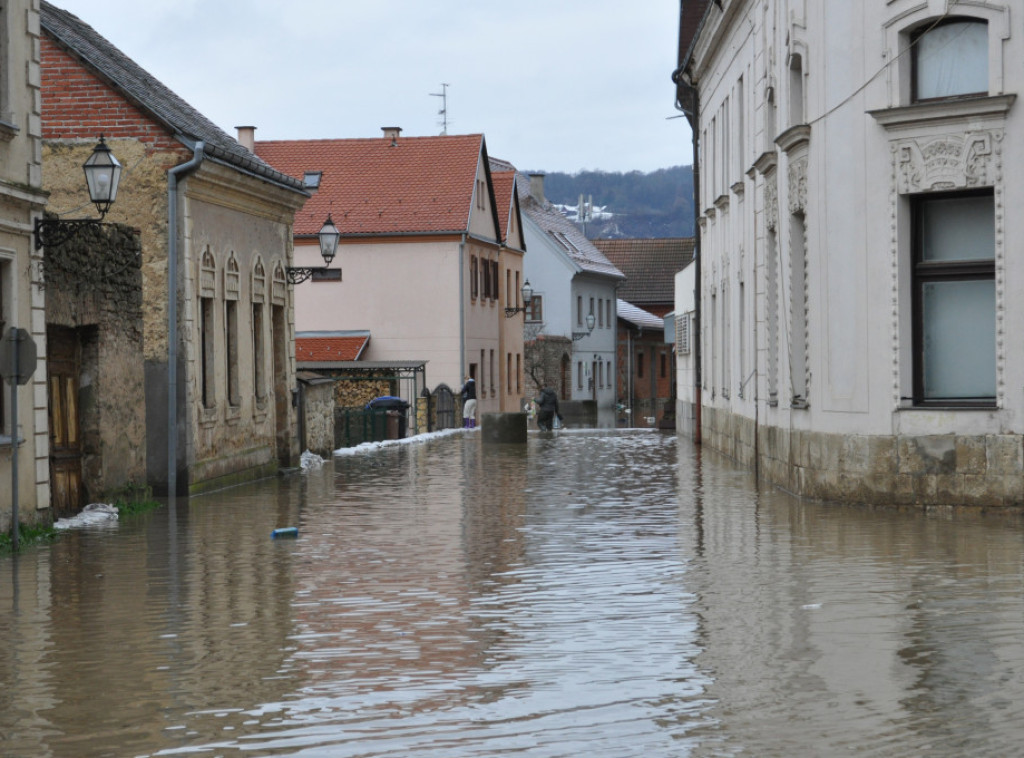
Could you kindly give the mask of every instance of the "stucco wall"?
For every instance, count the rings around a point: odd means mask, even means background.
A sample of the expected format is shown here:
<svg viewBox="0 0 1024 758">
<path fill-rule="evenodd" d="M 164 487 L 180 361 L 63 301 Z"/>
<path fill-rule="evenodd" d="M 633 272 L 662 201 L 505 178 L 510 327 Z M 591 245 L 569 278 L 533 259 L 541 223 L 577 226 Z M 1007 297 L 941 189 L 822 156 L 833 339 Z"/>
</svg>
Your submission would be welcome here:
<svg viewBox="0 0 1024 758">
<path fill-rule="evenodd" d="M 705 443 L 750 462 L 746 430 L 757 420 L 766 432 L 758 435 L 762 469 L 768 478 L 804 495 L 876 501 L 995 504 L 1020 501 L 1000 448 L 1024 431 L 1024 350 L 1004 334 L 1024 317 L 1024 304 L 1012 294 L 1024 288 L 1024 272 L 1008 255 L 1024 232 L 1024 218 L 1009 212 L 1024 196 L 1024 186 L 1009 177 L 1010 159 L 1024 148 L 1024 122 L 1011 103 L 1024 81 L 1020 68 L 1007 63 L 1020 58 L 1024 37 L 1008 21 L 1024 11 L 1022 0 L 958 6 L 958 14 L 981 18 L 988 24 L 988 91 L 979 97 L 954 98 L 944 103 L 912 103 L 909 87 L 912 56 L 901 54 L 911 33 L 940 18 L 946 8 L 904 0 L 875 4 L 804 2 L 734 3 L 726 16 L 712 9 L 696 43 L 690 72 L 700 91 L 701 196 L 699 204 L 702 260 L 702 364 Z M 979 187 L 991 189 L 995 216 L 995 399 L 989 408 L 928 407 L 914 399 L 915 354 L 913 328 L 911 197 Z M 895 450 L 896 468 L 887 467 L 888 453 L 871 453 L 844 478 L 811 458 L 836 458 L 846 441 L 870 440 L 869 447 Z M 938 465 L 916 462 L 914 450 L 941 448 L 947 438 L 957 454 Z M 970 453 L 980 446 L 986 450 L 984 466 Z"/>
<path fill-rule="evenodd" d="M 15 422 L 23 442 L 17 449 L 19 490 L 18 515 L 21 522 L 32 523 L 49 519 L 50 494 L 48 466 L 49 442 L 46 414 L 45 325 L 44 313 L 45 297 L 41 277 L 42 255 L 33 249 L 31 229 L 34 218 L 41 212 L 46 200 L 41 191 L 41 132 L 38 115 L 39 80 L 38 37 L 38 0 L 12 0 L 0 8 L 4 82 L 0 94 L 3 122 L 0 126 L 0 286 L 3 290 L 3 310 L 0 315 L 6 329 L 14 326 L 27 330 L 37 344 L 38 362 L 31 382 L 18 388 L 18 418 L 13 420 L 10 405 L 11 385 L 0 381 L 1 403 L 6 411 L 4 428 L 0 428 L 0 532 L 10 529 L 13 511 L 12 464 L 15 450 L 10 443 Z"/>
</svg>

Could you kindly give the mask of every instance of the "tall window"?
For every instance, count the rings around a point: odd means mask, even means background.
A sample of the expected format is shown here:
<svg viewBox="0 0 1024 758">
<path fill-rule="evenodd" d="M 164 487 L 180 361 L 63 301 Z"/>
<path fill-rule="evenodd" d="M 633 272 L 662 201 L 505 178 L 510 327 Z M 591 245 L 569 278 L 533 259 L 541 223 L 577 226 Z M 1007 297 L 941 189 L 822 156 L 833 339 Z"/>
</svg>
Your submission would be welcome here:
<svg viewBox="0 0 1024 758">
<path fill-rule="evenodd" d="M 238 318 L 238 301 L 229 299 L 225 304 L 225 328 L 226 344 L 228 404 L 233 407 L 237 407 L 241 405 L 239 380 Z"/>
<path fill-rule="evenodd" d="M 202 297 L 200 301 L 201 357 L 202 400 L 204 408 L 213 408 L 215 404 L 215 368 L 216 358 L 215 354 L 214 309 L 214 298 Z"/>
<path fill-rule="evenodd" d="M 13 268 L 8 260 L 0 257 L 0 338 L 5 336 L 9 325 L 12 320 L 9 310 L 12 306 L 13 297 L 9 289 L 12 285 L 12 273 Z M 8 385 L 4 382 L 0 382 L 0 436 L 14 436 L 13 431 L 8 430 L 8 412 L 6 408 L 9 396 Z M 0 18 L 2 18 L 2 11 L 0 11 Z"/>
<path fill-rule="evenodd" d="M 264 304 L 253 302 L 252 307 L 253 333 L 253 369 L 254 394 L 257 399 L 263 399 L 266 394 L 266 372 L 264 312 Z"/>
<path fill-rule="evenodd" d="M 583 389 L 583 382 L 584 376 L 583 363 L 580 361 L 578 361 L 577 366 L 577 389 Z"/>
<path fill-rule="evenodd" d="M 993 196 L 990 190 L 982 193 L 963 193 L 921 196 L 913 199 L 914 401 L 921 404 L 994 404 L 996 391 L 995 308 L 995 230 Z"/>
<path fill-rule="evenodd" d="M 543 296 L 535 294 L 532 297 L 526 313 L 526 320 L 530 322 L 543 322 Z"/>
<path fill-rule="evenodd" d="M 913 100 L 920 101 L 970 95 L 984 95 L 989 91 L 988 70 L 988 30 L 986 21 L 956 18 L 927 28 L 913 37 Z"/>
<path fill-rule="evenodd" d="M 486 354 L 484 349 L 480 349 L 480 360 L 479 364 L 481 375 L 479 378 L 475 378 L 475 383 L 476 381 L 479 397 L 486 397 L 486 388 L 484 382 L 484 378 L 483 374 L 485 369 L 485 360 Z"/>
<path fill-rule="evenodd" d="M 495 352 L 492 348 L 489 353 L 490 362 L 489 369 L 490 388 L 492 395 L 495 394 L 495 367 Z"/>
<path fill-rule="evenodd" d="M 583 325 L 583 300 L 582 296 L 577 296 L 577 325 Z"/>
<path fill-rule="evenodd" d="M 471 294 L 471 298 L 476 299 L 479 293 L 478 284 L 478 260 L 475 255 L 470 257 L 470 274 Z"/>
<path fill-rule="evenodd" d="M 807 274 L 806 221 L 803 213 L 792 213 L 790 217 L 790 332 L 789 336 L 790 348 L 789 358 L 790 366 L 791 402 L 794 407 L 807 407 L 807 341 L 808 335 L 807 312 Z"/>
<path fill-rule="evenodd" d="M 597 306 L 598 327 L 603 328 L 604 324 L 604 316 L 603 299 L 599 299 Z"/>
<path fill-rule="evenodd" d="M 609 328 L 613 328 L 612 309 L 612 300 L 610 299 L 605 302 L 606 318 L 606 322 Z"/>
<path fill-rule="evenodd" d="M 775 229 L 769 229 L 767 234 L 766 249 L 766 280 L 767 336 L 767 381 L 769 400 L 769 405 L 774 406 L 778 405 L 779 343 L 779 268 L 777 235 Z"/>
</svg>

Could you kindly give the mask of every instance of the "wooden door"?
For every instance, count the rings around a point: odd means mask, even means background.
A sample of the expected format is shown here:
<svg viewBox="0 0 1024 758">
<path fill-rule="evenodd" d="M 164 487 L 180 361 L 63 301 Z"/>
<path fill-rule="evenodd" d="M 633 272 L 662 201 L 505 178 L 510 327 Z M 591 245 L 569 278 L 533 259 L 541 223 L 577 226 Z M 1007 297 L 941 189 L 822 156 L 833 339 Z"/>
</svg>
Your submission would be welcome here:
<svg viewBox="0 0 1024 758">
<path fill-rule="evenodd" d="M 79 349 L 77 334 L 70 329 L 50 329 L 47 336 L 48 346 L 48 388 L 49 404 L 51 504 L 55 518 L 76 513 L 83 507 L 82 458 L 78 403 Z"/>
</svg>

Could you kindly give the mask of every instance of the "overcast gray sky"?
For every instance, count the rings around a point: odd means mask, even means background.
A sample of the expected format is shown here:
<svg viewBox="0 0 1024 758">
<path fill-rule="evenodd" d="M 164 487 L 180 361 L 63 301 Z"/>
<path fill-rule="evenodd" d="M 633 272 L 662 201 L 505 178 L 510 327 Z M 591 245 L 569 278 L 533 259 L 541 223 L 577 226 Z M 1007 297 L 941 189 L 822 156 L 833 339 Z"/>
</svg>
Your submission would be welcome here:
<svg viewBox="0 0 1024 758">
<path fill-rule="evenodd" d="M 401 126 L 405 136 L 435 135 L 441 132 L 441 83 L 447 81 L 449 134 L 485 133 L 490 154 L 513 162 L 519 169 L 574 172 L 585 169 L 650 171 L 691 162 L 690 134 L 684 118 L 674 118 L 672 72 L 677 56 L 679 0 L 260 0 L 51 0 L 57 6 L 74 13 L 228 133 L 238 125 L 257 125 L 257 139 L 378 137 L 382 126 Z"/>
</svg>

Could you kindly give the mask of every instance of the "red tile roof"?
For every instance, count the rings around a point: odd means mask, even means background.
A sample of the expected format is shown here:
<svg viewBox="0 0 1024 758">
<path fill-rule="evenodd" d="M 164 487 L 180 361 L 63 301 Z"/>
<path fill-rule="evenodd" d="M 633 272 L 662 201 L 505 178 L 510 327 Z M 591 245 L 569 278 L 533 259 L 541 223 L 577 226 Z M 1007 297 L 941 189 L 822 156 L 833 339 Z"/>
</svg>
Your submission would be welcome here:
<svg viewBox="0 0 1024 758">
<path fill-rule="evenodd" d="M 491 174 L 500 229 L 501 240 L 507 243 L 508 224 L 509 218 L 514 209 L 512 202 L 516 175 L 516 171 L 496 171 L 492 170 Z"/>
<path fill-rule="evenodd" d="M 674 302 L 674 275 L 689 264 L 693 257 L 694 238 L 652 238 L 648 239 L 593 239 L 593 244 L 626 276 L 626 280 L 617 293 L 624 300 L 644 307 L 649 310 L 654 305 L 661 304 L 671 307 Z"/>
<path fill-rule="evenodd" d="M 358 360 L 370 338 L 369 334 L 356 336 L 312 337 L 304 337 L 296 336 L 296 360 L 300 362 L 327 362 L 350 361 Z"/>
<path fill-rule="evenodd" d="M 301 178 L 306 171 L 322 171 L 321 185 L 295 218 L 294 234 L 299 235 L 316 235 L 329 212 L 342 235 L 460 232 L 468 229 L 479 159 L 485 152 L 483 134 L 460 136 L 398 137 L 393 147 L 391 138 L 272 141 L 257 142 L 255 152 L 262 159 L 282 173 Z"/>
</svg>

